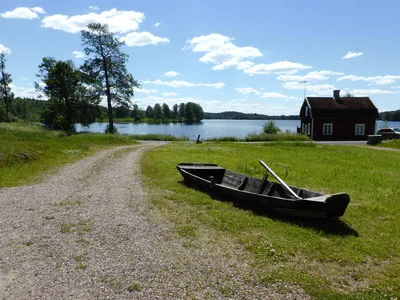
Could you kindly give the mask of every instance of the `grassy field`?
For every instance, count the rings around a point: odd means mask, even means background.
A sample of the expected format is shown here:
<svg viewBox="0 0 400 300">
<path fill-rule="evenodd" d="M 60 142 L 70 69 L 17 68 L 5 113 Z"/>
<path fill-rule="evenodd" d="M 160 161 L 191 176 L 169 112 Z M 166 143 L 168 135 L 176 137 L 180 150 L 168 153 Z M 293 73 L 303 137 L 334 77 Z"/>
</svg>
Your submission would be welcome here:
<svg viewBox="0 0 400 300">
<path fill-rule="evenodd" d="M 381 143 L 376 146 L 388 148 L 393 148 L 400 149 L 400 140 L 396 139 L 398 140 L 394 139 L 396 140 L 392 140 L 382 143 Z"/>
<path fill-rule="evenodd" d="M 265 144 L 207 143 L 200 144 L 174 143 L 149 153 L 142 162 L 146 186 L 151 193 L 154 204 L 175 224 L 178 234 L 189 240 L 187 246 L 194 245 L 201 234 L 208 232 L 216 238 L 230 236 L 233 242 L 240 244 L 251 253 L 253 266 L 260 282 L 265 284 L 286 282 L 298 285 L 314 297 L 321 299 L 389 299 L 400 296 L 400 181 L 398 176 L 400 167 L 399 153 L 354 147 L 321 145 L 297 142 L 291 143 L 278 142 Z M 189 188 L 182 184 L 182 178 L 174 166 L 180 162 L 200 162 L 215 163 L 234 171 L 262 178 L 264 171 L 256 159 L 262 159 L 289 184 L 325 193 L 348 192 L 352 199 L 344 216 L 339 220 L 304 220 L 262 215 L 256 212 L 239 208 L 230 203 L 213 200 L 205 193 Z"/>
<path fill-rule="evenodd" d="M 135 137 L 117 135 L 95 134 L 80 134 L 67 136 L 61 132 L 49 131 L 40 126 L 30 125 L 18 123 L 0 123 L 0 186 L 15 186 L 36 180 L 40 174 L 41 175 L 58 166 L 75 161 L 92 153 L 97 150 L 114 145 L 120 145 L 137 144 Z"/>
</svg>

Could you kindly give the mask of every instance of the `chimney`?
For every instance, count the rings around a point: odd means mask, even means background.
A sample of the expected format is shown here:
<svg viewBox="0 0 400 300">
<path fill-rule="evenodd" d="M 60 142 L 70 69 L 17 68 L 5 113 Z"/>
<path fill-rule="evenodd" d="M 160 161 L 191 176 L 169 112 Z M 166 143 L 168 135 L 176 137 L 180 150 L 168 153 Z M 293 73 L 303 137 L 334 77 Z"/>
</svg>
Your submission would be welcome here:
<svg viewBox="0 0 400 300">
<path fill-rule="evenodd" d="M 339 100 L 340 102 L 340 90 L 333 90 L 333 97 L 335 100 Z"/>
</svg>

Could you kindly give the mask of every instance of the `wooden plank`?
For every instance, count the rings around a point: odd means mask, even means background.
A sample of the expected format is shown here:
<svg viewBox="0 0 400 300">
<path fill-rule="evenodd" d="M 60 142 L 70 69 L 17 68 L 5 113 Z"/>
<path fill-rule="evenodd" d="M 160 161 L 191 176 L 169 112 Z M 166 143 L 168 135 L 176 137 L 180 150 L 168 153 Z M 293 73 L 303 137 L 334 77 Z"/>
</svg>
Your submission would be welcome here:
<svg viewBox="0 0 400 300">
<path fill-rule="evenodd" d="M 276 174 L 274 172 L 271 168 L 266 165 L 263 161 L 259 160 L 260 164 L 274 176 L 278 181 L 293 197 L 298 200 L 302 200 L 302 198 L 297 195 L 280 177 Z"/>
</svg>

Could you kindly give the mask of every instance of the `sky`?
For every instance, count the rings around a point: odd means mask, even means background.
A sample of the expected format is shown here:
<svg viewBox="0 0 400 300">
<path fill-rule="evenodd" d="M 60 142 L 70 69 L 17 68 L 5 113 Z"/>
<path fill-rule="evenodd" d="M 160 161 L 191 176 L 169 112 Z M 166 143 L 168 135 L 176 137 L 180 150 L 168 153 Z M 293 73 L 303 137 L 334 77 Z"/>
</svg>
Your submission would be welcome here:
<svg viewBox="0 0 400 300">
<path fill-rule="evenodd" d="M 400 17 L 400 0 L 337 0 L 333 1 L 311 0 L 145 0 L 71 0 L 67 1 L 43 0 L 0 0 L 0 51 L 7 54 L 7 72 L 11 73 L 13 81 L 12 88 L 17 97 L 37 97 L 34 84 L 42 58 L 50 56 L 60 60 L 73 60 L 77 67 L 85 61 L 81 39 L 81 31 L 91 22 L 106 23 L 118 39 L 126 43 L 121 50 L 130 56 L 126 68 L 143 87 L 136 90 L 132 102 L 143 109 L 156 103 L 172 105 L 190 101 L 200 104 L 206 112 L 236 111 L 272 115 L 298 115 L 305 94 L 309 96 L 331 96 L 334 89 L 340 89 L 342 95 L 348 91 L 357 96 L 369 96 L 380 112 L 400 109 Z"/>
</svg>

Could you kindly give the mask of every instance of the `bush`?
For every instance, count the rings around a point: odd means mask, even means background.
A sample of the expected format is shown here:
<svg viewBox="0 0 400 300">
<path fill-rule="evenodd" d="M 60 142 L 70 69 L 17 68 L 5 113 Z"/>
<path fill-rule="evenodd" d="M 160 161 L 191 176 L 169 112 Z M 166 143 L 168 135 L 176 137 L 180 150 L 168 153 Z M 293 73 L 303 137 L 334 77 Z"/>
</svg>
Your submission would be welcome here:
<svg viewBox="0 0 400 300">
<path fill-rule="evenodd" d="M 281 131 L 279 127 L 274 124 L 276 123 L 272 120 L 269 120 L 265 125 L 264 123 L 263 131 L 264 133 L 269 134 L 277 134 Z"/>
<path fill-rule="evenodd" d="M 118 132 L 118 130 L 114 124 L 111 128 L 109 125 L 109 124 L 106 126 L 105 133 L 114 134 Z"/>
</svg>

